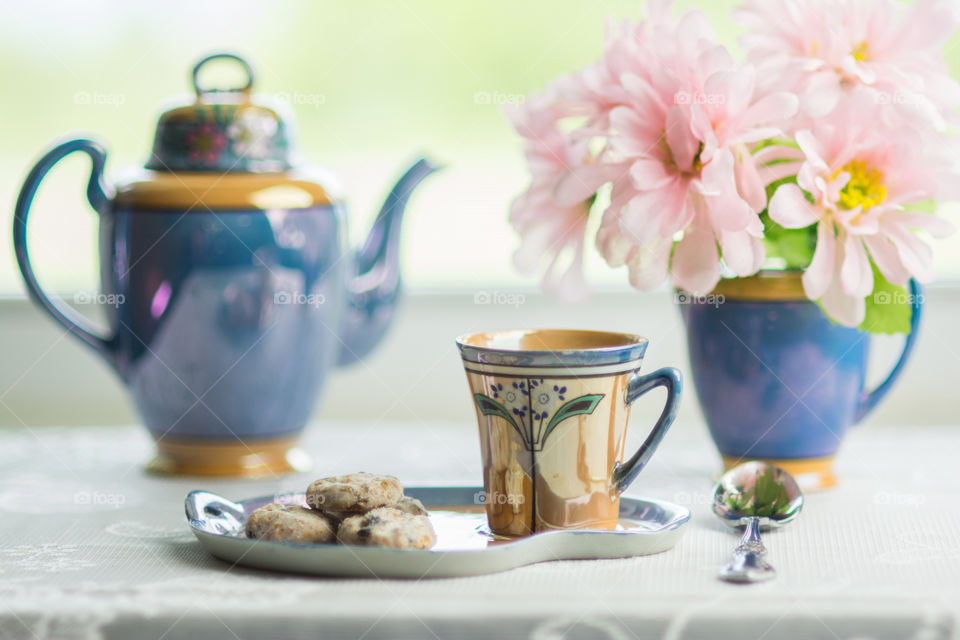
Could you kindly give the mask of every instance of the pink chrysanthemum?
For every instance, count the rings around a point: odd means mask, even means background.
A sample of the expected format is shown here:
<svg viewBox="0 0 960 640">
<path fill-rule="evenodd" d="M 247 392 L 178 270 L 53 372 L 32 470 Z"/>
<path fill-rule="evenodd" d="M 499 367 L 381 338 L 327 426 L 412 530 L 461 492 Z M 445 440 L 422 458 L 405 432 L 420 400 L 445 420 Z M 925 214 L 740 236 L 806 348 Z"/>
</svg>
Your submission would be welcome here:
<svg viewBox="0 0 960 640">
<path fill-rule="evenodd" d="M 900 121 L 899 125 L 931 123 L 940 128 L 960 104 L 960 86 L 949 76 L 943 58 L 943 47 L 956 30 L 960 19 L 956 6 L 947 0 L 919 0 L 910 6 L 888 0 L 749 0 L 735 15 L 750 30 L 741 40 L 750 60 L 755 63 L 770 87 L 798 93 L 804 111 L 812 117 L 822 116 L 830 112 L 846 95 L 865 91 L 875 103 L 884 107 L 881 117 Z"/>
<path fill-rule="evenodd" d="M 802 228 L 817 224 L 817 242 L 814 256 L 803 277 L 804 290 L 811 300 L 820 300 L 829 315 L 844 325 L 857 326 L 864 321 L 865 299 L 874 289 L 872 262 L 889 282 L 903 286 L 911 276 L 924 283 L 934 277 L 931 249 L 913 230 L 922 230 L 936 237 L 943 237 L 953 232 L 953 226 L 938 216 L 904 210 L 904 205 L 929 200 L 937 195 L 937 162 L 924 157 L 911 132 L 879 129 L 868 104 L 845 103 L 810 129 L 798 132 L 795 138 L 805 158 L 797 176 L 797 184 L 781 185 L 771 199 L 769 210 L 771 218 L 786 228 Z"/>
</svg>

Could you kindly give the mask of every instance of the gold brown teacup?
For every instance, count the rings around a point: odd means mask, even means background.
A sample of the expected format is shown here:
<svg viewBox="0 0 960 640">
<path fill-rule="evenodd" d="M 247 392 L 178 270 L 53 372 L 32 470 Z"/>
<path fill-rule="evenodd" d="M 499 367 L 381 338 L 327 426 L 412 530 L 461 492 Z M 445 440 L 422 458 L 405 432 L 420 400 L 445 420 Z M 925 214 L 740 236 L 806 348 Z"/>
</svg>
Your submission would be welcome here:
<svg viewBox="0 0 960 640">
<path fill-rule="evenodd" d="M 551 529 L 614 529 L 618 523 L 620 495 L 644 468 L 675 418 L 681 396 L 682 376 L 677 369 L 666 367 L 645 375 L 638 373 L 648 342 L 643 336 L 599 331 L 541 329 L 497 331 L 467 335 L 457 338 L 478 420 L 484 473 L 484 501 L 491 532 L 507 536 L 520 536 Z M 628 460 L 623 461 L 630 406 L 639 396 L 660 385 L 668 390 L 664 409 L 644 443 Z"/>
</svg>

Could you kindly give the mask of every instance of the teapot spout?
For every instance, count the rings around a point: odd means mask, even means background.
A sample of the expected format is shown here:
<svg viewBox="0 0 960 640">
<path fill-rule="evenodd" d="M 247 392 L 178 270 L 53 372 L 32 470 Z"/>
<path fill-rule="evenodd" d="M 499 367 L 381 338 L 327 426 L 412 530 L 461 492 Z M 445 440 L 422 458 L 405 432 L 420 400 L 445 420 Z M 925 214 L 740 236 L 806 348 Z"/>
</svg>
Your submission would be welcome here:
<svg viewBox="0 0 960 640">
<path fill-rule="evenodd" d="M 400 292 L 399 242 L 403 213 L 413 191 L 426 177 L 441 168 L 422 157 L 407 170 L 391 190 L 378 215 L 363 245 L 355 254 L 352 276 L 348 281 L 347 306 L 341 332 L 342 347 L 339 356 L 339 364 L 344 365 L 357 361 L 370 352 L 383 336 L 392 320 Z"/>
</svg>

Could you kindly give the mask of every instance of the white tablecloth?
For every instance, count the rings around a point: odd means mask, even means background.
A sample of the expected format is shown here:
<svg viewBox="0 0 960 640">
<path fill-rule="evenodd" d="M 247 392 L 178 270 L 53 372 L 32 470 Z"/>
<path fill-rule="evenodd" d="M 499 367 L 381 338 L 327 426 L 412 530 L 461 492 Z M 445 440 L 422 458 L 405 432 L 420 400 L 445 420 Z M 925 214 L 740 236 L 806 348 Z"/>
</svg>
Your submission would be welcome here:
<svg viewBox="0 0 960 640">
<path fill-rule="evenodd" d="M 182 502 L 189 489 L 206 488 L 235 499 L 304 488 L 311 477 L 361 469 L 395 473 L 407 484 L 476 484 L 481 476 L 474 424 L 416 423 L 317 423 L 308 432 L 304 445 L 316 462 L 312 473 L 256 482 L 160 478 L 141 471 L 152 446 L 142 429 L 73 427 L 0 430 L 0 638 L 294 638 L 303 636 L 330 638 L 675 638 L 911 638 L 919 640 L 960 637 L 960 478 L 956 457 L 960 450 L 960 428 L 860 428 L 850 435 L 838 460 L 839 488 L 808 496 L 804 512 L 793 525 L 764 537 L 779 578 L 767 584 L 741 586 L 722 583 L 714 576 L 735 545 L 737 536 L 714 519 L 707 507 L 719 460 L 702 425 L 678 424 L 630 493 L 688 504 L 694 516 L 677 548 L 659 555 L 621 560 L 552 562 L 483 577 L 427 581 L 346 580 L 288 576 L 232 567 L 207 555 L 187 529 Z"/>
</svg>

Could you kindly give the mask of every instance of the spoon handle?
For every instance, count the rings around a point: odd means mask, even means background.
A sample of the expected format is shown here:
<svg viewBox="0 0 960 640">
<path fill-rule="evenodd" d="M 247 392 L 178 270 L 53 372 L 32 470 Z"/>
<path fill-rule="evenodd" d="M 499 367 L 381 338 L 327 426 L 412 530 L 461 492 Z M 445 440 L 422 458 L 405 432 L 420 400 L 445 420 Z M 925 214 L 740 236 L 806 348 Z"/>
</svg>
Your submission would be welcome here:
<svg viewBox="0 0 960 640">
<path fill-rule="evenodd" d="M 761 539 L 759 529 L 760 521 L 759 517 L 751 517 L 747 520 L 744 532 L 729 564 L 720 570 L 719 577 L 724 580 L 732 582 L 745 583 L 759 582 L 771 579 L 776 575 L 775 571 L 765 559 L 766 551 Z"/>
</svg>

